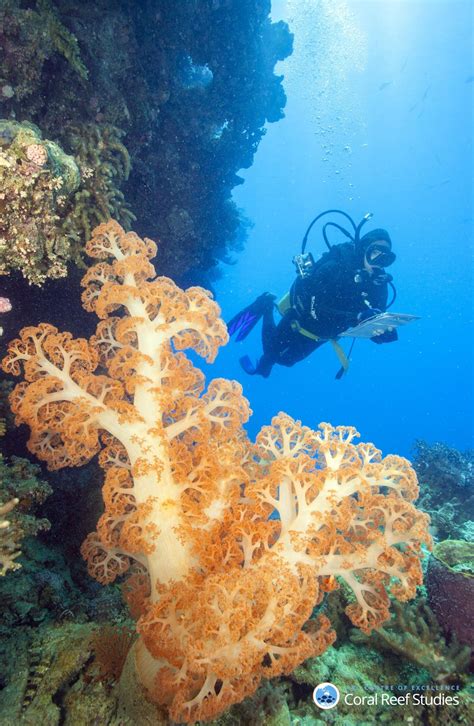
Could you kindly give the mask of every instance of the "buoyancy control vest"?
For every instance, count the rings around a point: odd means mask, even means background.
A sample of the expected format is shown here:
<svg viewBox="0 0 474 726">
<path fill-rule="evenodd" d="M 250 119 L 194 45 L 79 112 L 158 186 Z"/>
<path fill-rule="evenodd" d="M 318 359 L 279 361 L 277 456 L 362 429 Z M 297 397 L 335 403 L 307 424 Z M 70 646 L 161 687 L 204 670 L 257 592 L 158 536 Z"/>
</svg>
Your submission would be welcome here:
<svg viewBox="0 0 474 726">
<path fill-rule="evenodd" d="M 387 299 L 387 283 L 376 284 L 369 274 L 359 268 L 357 256 L 352 245 L 347 243 L 334 246 L 315 263 L 310 275 L 296 278 L 288 294 L 279 306 L 280 311 L 283 315 L 291 308 L 296 319 L 301 327 L 319 338 L 326 339 L 335 338 L 350 327 L 357 324 L 357 315 L 369 307 L 385 310 Z"/>
</svg>

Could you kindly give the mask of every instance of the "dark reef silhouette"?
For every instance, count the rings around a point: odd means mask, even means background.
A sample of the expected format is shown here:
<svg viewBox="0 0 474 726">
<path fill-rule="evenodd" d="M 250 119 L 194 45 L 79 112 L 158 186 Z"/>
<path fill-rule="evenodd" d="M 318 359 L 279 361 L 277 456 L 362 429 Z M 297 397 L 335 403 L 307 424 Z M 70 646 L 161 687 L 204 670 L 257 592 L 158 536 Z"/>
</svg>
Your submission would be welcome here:
<svg viewBox="0 0 474 726">
<path fill-rule="evenodd" d="M 187 0 L 177 3 L 166 0 L 85 0 L 78 2 L 38 0 L 37 4 L 11 0 L 0 4 L 0 116 L 35 123 L 46 137 L 57 141 L 67 153 L 76 154 L 82 147 L 83 196 L 91 198 L 93 208 L 109 208 L 116 219 L 117 199 L 122 210 L 130 207 L 139 221 L 135 231 L 160 241 L 159 271 L 184 284 L 212 285 L 218 260 L 228 260 L 232 251 L 241 248 L 249 224 L 231 199 L 232 190 L 243 181 L 238 170 L 250 167 L 267 123 L 281 119 L 286 100 L 281 77 L 274 74 L 275 63 L 292 53 L 292 35 L 284 22 L 272 23 L 270 18 L 271 0 Z M 5 322 L 5 341 L 12 337 L 24 323 L 34 323 L 47 316 L 52 323 L 61 326 L 66 316 L 74 333 L 87 333 L 87 321 L 69 310 L 69 300 L 79 294 L 78 275 L 72 264 L 67 280 L 48 280 L 42 290 L 29 285 L 18 273 L 2 279 L 3 293 L 13 301 L 13 312 Z M 99 176 L 100 189 L 86 181 L 90 165 L 96 169 L 104 139 L 115 130 L 130 155 L 131 167 L 127 182 L 111 166 L 109 177 Z M 120 202 L 120 194 L 125 194 L 126 208 Z M 105 175 L 111 165 L 106 158 Z"/>
<path fill-rule="evenodd" d="M 131 156 L 131 174 L 122 190 L 140 222 L 137 232 L 164 240 L 160 256 L 160 271 L 179 279 L 209 276 L 211 270 L 240 240 L 239 227 L 240 213 L 231 199 L 232 188 L 243 182 L 237 171 L 251 165 L 266 123 L 280 120 L 286 100 L 281 77 L 274 74 L 274 65 L 292 52 L 292 36 L 284 22 L 272 23 L 270 18 L 271 0 L 186 0 L 177 3 L 166 0 L 93 0 L 26 3 L 13 0 L 0 6 L 0 43 L 3 52 L 0 64 L 1 116 L 35 122 L 46 137 L 58 140 L 72 154 L 69 126 L 113 126 L 126 132 L 123 141 Z"/>
</svg>

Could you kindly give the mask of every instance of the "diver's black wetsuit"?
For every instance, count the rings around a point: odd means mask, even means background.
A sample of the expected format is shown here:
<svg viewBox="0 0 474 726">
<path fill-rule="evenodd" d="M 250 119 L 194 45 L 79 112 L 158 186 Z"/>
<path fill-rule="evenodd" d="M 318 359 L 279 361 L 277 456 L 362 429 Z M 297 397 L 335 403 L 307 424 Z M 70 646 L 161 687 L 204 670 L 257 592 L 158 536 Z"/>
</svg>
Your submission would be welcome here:
<svg viewBox="0 0 474 726">
<path fill-rule="evenodd" d="M 359 314 L 370 308 L 385 311 L 388 297 L 387 283 L 375 284 L 375 278 L 360 268 L 360 263 L 351 244 L 345 243 L 333 247 L 330 253 L 326 253 L 318 263 L 310 276 L 296 279 L 290 291 L 290 307 L 277 325 L 274 321 L 272 307 L 268 306 L 264 312 L 262 333 L 263 353 L 254 372 L 267 377 L 275 363 L 285 366 L 290 366 L 306 357 L 329 339 L 336 337 L 345 330 L 357 324 Z M 388 337 L 375 342 L 385 342 L 396 339 L 396 333 Z M 300 331 L 306 331 L 322 339 L 316 341 Z"/>
</svg>

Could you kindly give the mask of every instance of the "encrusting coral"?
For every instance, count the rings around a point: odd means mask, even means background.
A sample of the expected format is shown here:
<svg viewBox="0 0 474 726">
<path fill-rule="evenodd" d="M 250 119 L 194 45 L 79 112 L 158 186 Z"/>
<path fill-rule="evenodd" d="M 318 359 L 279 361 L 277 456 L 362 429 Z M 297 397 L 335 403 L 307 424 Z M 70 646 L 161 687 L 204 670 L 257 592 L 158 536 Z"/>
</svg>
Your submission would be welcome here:
<svg viewBox="0 0 474 726">
<path fill-rule="evenodd" d="M 113 126 L 92 124 L 63 128 L 62 139 L 75 156 L 66 154 L 58 144 L 43 139 L 40 129 L 27 122 L 0 120 L 0 275 L 18 269 L 30 283 L 41 285 L 46 279 L 64 277 L 67 273 L 67 262 L 82 264 L 84 245 L 94 226 L 113 217 L 117 218 L 127 229 L 134 217 L 119 188 L 130 172 L 130 157 L 121 140 L 123 133 Z"/>
<path fill-rule="evenodd" d="M 204 376 L 180 351 L 190 348 L 211 362 L 228 335 L 211 295 L 199 286 L 182 291 L 169 278 L 157 277 L 149 260 L 156 255 L 156 245 L 110 222 L 96 228 L 85 250 L 100 261 L 84 275 L 83 306 L 102 318 L 92 339 L 75 339 L 47 324 L 23 329 L 20 338 L 10 343 L 3 370 L 24 377 L 9 397 L 18 422 L 31 426 L 29 449 L 53 469 L 87 463 L 97 452 L 106 474 L 103 493 L 106 508 L 95 533 L 88 536 L 82 549 L 92 576 L 106 584 L 128 571 L 127 598 L 137 616 L 139 637 L 128 656 L 150 700 L 167 707 L 171 720 L 189 722 L 213 717 L 254 691 L 262 679 L 289 672 L 307 657 L 322 653 L 335 638 L 327 617 L 309 620 L 314 606 L 341 579 L 351 587 L 355 600 L 346 610 L 353 623 L 368 633 L 389 619 L 389 592 L 402 601 L 412 598 L 421 579 L 420 545 L 429 542 L 428 517 L 412 505 L 418 493 L 416 476 L 407 459 L 382 455 L 372 444 L 355 444 L 356 429 L 323 424 L 315 432 L 281 413 L 262 429 L 252 445 L 242 428 L 251 411 L 238 383 L 217 378 L 204 390 Z"/>
<path fill-rule="evenodd" d="M 32 124 L 0 119 L 0 274 L 7 274 L 13 270 L 19 270 L 30 283 L 41 284 L 47 279 L 65 276 L 67 271 L 67 262 L 73 253 L 70 234 L 63 228 L 71 197 L 80 184 L 80 173 L 74 158 L 65 154 L 57 144 L 42 138 L 40 130 Z"/>
</svg>

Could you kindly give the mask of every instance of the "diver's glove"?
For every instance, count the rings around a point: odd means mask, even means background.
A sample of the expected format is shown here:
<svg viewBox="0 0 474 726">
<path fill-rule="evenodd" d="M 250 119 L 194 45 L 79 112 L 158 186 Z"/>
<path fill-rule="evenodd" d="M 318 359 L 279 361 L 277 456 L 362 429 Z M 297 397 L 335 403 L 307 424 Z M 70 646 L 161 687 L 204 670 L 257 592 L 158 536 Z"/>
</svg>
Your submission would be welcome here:
<svg viewBox="0 0 474 726">
<path fill-rule="evenodd" d="M 384 332 L 379 335 L 374 336 L 369 339 L 377 344 L 382 344 L 387 343 L 394 342 L 398 340 L 398 335 L 397 331 L 394 327 L 393 329 L 388 329 Z"/>
<path fill-rule="evenodd" d="M 380 309 L 372 308 L 369 307 L 364 310 L 358 314 L 357 319 L 358 323 L 360 323 L 364 321 L 374 317 L 377 315 L 381 314 L 382 311 Z"/>
</svg>

